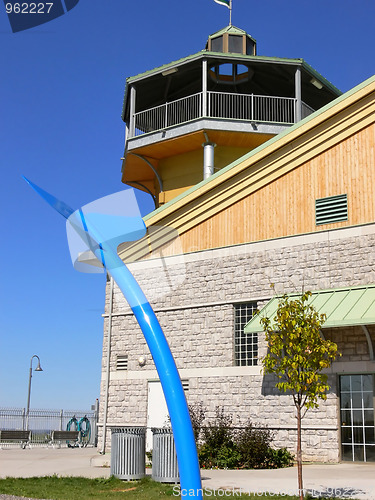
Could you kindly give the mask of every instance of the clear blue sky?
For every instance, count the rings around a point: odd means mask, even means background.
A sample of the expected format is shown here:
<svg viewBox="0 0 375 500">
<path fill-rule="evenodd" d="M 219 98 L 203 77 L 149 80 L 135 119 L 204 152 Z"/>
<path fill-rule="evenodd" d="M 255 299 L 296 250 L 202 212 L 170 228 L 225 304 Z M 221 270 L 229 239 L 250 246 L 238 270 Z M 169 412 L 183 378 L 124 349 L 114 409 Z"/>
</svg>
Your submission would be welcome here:
<svg viewBox="0 0 375 500">
<path fill-rule="evenodd" d="M 89 409 L 99 395 L 102 347 L 105 276 L 78 273 L 72 267 L 66 240 L 64 220 L 50 209 L 21 179 L 22 174 L 75 208 L 103 196 L 124 189 L 119 178 L 124 145 L 124 125 L 120 118 L 125 78 L 204 49 L 207 36 L 228 24 L 228 10 L 211 0 L 145 0 L 136 2 L 123 0 L 82 0 L 67 14 L 42 26 L 13 35 L 2 2 L 0 6 L 0 90 L 1 248 L 0 407 L 24 407 L 26 403 L 29 364 L 33 353 L 40 356 L 44 371 L 33 375 L 31 408 Z M 303 58 L 342 91 L 347 91 L 374 74 L 375 24 L 375 2 L 371 0 L 263 0 L 233 0 L 233 24 L 244 29 L 257 39 L 259 55 L 296 58 Z M 150 211 L 151 201 L 143 197 L 143 212 Z"/>
</svg>

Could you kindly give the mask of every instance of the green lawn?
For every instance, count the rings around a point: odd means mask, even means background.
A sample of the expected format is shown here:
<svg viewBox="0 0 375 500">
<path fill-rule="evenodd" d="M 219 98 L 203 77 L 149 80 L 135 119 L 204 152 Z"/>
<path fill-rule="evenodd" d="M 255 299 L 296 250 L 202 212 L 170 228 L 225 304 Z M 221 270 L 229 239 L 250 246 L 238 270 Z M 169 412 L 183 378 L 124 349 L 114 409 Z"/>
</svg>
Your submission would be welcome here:
<svg viewBox="0 0 375 500">
<path fill-rule="evenodd" d="M 77 500 L 126 499 L 149 500 L 169 498 L 180 498 L 178 491 L 178 487 L 174 485 L 163 484 L 155 482 L 148 478 L 138 481 L 128 482 L 122 481 L 113 477 L 109 478 L 90 479 L 79 477 L 62 477 L 53 476 L 49 477 L 19 478 L 12 478 L 0 479 L 0 494 L 5 494 L 51 500 Z M 211 491 L 207 491 L 204 498 L 223 498 L 238 497 L 251 498 L 247 495 L 238 493 L 233 495 L 228 495 L 229 491 L 223 492 L 222 490 L 215 494 Z M 274 495 L 271 500 L 297 500 L 297 497 L 278 496 Z M 253 497 L 259 499 L 261 497 Z"/>
</svg>

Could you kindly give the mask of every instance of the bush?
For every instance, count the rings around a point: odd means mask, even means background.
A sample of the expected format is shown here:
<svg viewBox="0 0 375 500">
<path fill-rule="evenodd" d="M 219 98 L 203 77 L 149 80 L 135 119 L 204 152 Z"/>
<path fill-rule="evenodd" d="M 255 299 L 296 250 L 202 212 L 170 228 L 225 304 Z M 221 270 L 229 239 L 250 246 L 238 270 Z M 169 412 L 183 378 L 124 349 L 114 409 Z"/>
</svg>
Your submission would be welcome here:
<svg viewBox="0 0 375 500">
<path fill-rule="evenodd" d="M 238 466 L 241 457 L 234 440 L 234 435 L 232 427 L 232 417 L 225 414 L 224 409 L 217 407 L 215 419 L 213 423 L 209 423 L 208 426 L 202 428 L 203 439 L 204 445 L 200 447 L 198 455 L 201 466 L 205 468 L 211 467 L 226 468 L 234 468 Z"/>
<path fill-rule="evenodd" d="M 267 457 L 269 456 L 270 444 L 274 436 L 268 428 L 260 428 L 249 421 L 244 428 L 238 431 L 236 438 L 237 447 L 241 455 L 241 466 L 245 468 L 263 468 L 267 467 Z"/>
<path fill-rule="evenodd" d="M 275 449 L 269 448 L 266 461 L 267 468 L 278 468 L 289 467 L 293 465 L 295 459 L 294 454 L 290 453 L 285 447 L 280 449 Z"/>
<path fill-rule="evenodd" d="M 198 443 L 202 426 L 202 424 L 205 419 L 205 410 L 202 402 L 201 402 L 190 405 L 189 406 L 189 411 L 192 425 L 195 439 L 197 443 Z"/>
<path fill-rule="evenodd" d="M 202 423 L 205 418 L 205 411 L 201 403 L 190 408 L 194 432 L 197 442 L 201 433 L 202 444 L 198 448 L 198 456 L 201 468 L 278 468 L 293 465 L 294 457 L 286 448 L 274 449 L 270 447 L 274 434 L 267 428 L 260 427 L 248 421 L 244 428 L 233 428 L 233 417 L 225 413 L 224 408 L 217 407 L 214 421 L 203 427 Z"/>
</svg>

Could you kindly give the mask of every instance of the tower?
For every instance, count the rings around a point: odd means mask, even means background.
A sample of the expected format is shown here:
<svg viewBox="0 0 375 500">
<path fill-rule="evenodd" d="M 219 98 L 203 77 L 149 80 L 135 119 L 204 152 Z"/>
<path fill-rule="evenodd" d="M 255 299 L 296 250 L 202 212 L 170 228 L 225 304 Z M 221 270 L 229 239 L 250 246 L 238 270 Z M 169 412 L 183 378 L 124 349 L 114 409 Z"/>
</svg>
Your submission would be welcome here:
<svg viewBox="0 0 375 500">
<path fill-rule="evenodd" d="M 244 31 L 231 25 L 209 36 L 205 49 L 197 53 L 127 79 L 122 117 L 126 125 L 126 139 L 122 170 L 122 182 L 150 193 L 154 198 L 156 207 L 167 202 L 235 160 L 291 126 L 339 96 L 341 92 L 302 59 L 290 59 L 257 55 L 256 40 Z"/>
</svg>

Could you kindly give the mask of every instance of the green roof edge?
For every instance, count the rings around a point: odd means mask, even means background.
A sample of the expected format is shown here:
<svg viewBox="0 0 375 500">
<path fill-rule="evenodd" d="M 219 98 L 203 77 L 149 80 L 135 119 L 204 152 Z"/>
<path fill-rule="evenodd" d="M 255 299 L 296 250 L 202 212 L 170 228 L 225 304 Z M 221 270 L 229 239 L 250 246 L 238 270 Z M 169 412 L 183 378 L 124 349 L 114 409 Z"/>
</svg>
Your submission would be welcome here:
<svg viewBox="0 0 375 500">
<path fill-rule="evenodd" d="M 375 289 L 375 283 L 366 284 L 353 286 L 348 286 L 336 288 L 324 289 L 310 290 L 312 295 L 316 294 L 327 293 L 331 293 L 342 292 L 348 290 L 348 291 L 364 289 Z M 255 314 L 253 316 L 246 324 L 243 331 L 247 334 L 246 329 L 253 320 L 256 321 L 256 318 L 259 318 L 262 311 L 263 311 L 272 304 L 276 301 L 280 299 L 286 294 L 289 298 L 300 297 L 304 292 L 298 293 L 293 292 L 293 293 L 282 294 L 278 294 L 271 297 L 267 303 Z M 362 324 L 357 322 L 352 325 L 358 324 Z M 336 321 L 331 323 L 337 323 Z"/>
<path fill-rule="evenodd" d="M 345 93 L 335 99 L 326 105 L 284 131 L 270 139 L 261 145 L 247 153 L 211 176 L 207 179 L 200 182 L 186 191 L 171 200 L 165 204 L 144 217 L 145 221 L 168 208 L 190 194 L 197 190 L 198 190 L 213 180 L 219 177 L 245 160 L 250 158 L 270 145 L 276 142 L 294 131 L 302 125 L 308 122 L 336 105 L 372 83 L 375 82 L 375 75 L 374 75 Z"/>
</svg>

